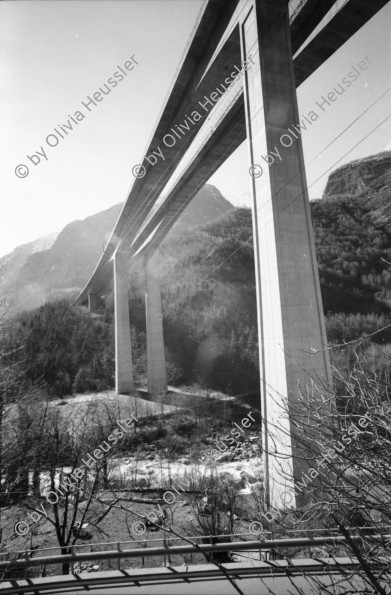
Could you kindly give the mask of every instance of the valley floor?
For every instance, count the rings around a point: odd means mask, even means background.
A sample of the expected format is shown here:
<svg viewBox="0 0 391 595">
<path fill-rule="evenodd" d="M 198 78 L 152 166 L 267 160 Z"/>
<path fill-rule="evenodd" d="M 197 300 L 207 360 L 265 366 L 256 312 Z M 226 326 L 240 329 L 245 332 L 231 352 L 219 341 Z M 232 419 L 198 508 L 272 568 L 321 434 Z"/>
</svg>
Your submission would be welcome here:
<svg viewBox="0 0 391 595">
<path fill-rule="evenodd" d="M 235 533 L 248 533 L 248 528 L 252 521 L 250 501 L 252 491 L 262 489 L 262 465 L 259 438 L 259 413 L 248 405 L 221 394 L 195 394 L 185 390 L 177 389 L 168 393 L 164 403 L 153 402 L 142 392 L 142 398 L 116 394 L 112 391 L 94 394 L 79 395 L 50 402 L 50 408 L 61 412 L 61 417 L 69 422 L 69 431 L 74 431 L 81 421 L 101 419 L 109 415 L 120 423 L 132 414 L 143 423 L 136 431 L 134 443 L 128 448 L 108 456 L 107 478 L 110 489 L 99 489 L 88 512 L 87 520 L 77 544 L 78 551 L 85 551 L 99 543 L 105 543 L 98 549 L 111 549 L 110 542 L 133 542 L 141 546 L 146 540 L 157 539 L 156 545 L 161 545 L 161 540 L 169 537 L 171 543 L 175 536 L 154 526 L 140 528 L 138 516 L 155 511 L 164 511 L 164 526 L 189 537 L 202 534 L 197 519 L 200 505 L 205 503 L 214 477 L 217 482 L 229 481 L 237 491 L 238 504 L 245 513 L 234 520 Z M 53 515 L 52 506 L 45 498 L 49 491 L 48 472 L 43 469 L 40 473 L 40 498 L 31 495 L 23 501 L 1 509 L 3 533 L 3 559 L 8 559 L 11 552 L 59 547 L 54 526 L 44 517 L 35 524 L 26 516 L 30 509 L 38 509 L 42 505 L 49 516 Z M 18 521 L 28 522 L 32 529 L 24 536 L 15 534 L 14 527 Z M 203 556 L 179 556 L 172 562 L 179 564 L 203 561 Z M 227 441 L 235 422 L 240 429 L 240 437 L 233 446 Z M 247 417 L 250 411 L 255 420 L 249 428 L 243 429 L 240 422 Z M 107 571 L 115 563 L 106 562 L 86 567 Z M 147 558 L 146 563 L 150 567 L 162 564 L 161 559 Z M 127 566 L 139 567 L 144 563 L 139 559 L 127 561 Z M 59 571 L 54 567 L 47 570 L 49 575 Z M 169 489 L 174 496 L 163 497 Z M 115 498 L 118 503 L 107 512 Z M 63 472 L 72 471 L 64 465 Z M 83 512 L 83 502 L 78 513 Z M 52 549 L 47 555 L 57 553 Z"/>
</svg>

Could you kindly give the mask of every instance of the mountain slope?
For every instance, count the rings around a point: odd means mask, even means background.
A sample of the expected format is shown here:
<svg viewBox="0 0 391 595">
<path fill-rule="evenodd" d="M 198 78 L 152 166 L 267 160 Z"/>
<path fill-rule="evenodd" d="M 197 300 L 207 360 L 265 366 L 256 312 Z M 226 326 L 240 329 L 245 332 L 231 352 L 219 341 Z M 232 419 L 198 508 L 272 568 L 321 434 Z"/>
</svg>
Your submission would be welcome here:
<svg viewBox="0 0 391 595">
<path fill-rule="evenodd" d="M 47 250 L 33 254 L 29 257 L 21 270 L 13 287 L 14 298 L 11 313 L 15 313 L 24 309 L 31 309 L 39 306 L 48 301 L 69 295 L 75 295 L 84 284 L 95 265 L 111 230 L 120 211 L 120 204 L 109 209 L 80 221 L 76 221 L 69 224 L 61 231 L 53 245 Z"/>
<path fill-rule="evenodd" d="M 252 219 L 250 209 L 232 209 L 218 219 L 196 228 L 189 234 L 187 228 L 177 231 L 165 239 L 160 248 L 161 282 L 167 367 L 171 384 L 177 385 L 195 382 L 233 394 L 256 392 L 259 387 L 256 302 L 252 237 Z M 381 373 L 389 373 L 389 365 L 381 356 L 383 349 L 391 350 L 391 230 L 386 222 L 379 223 L 374 203 L 381 209 L 390 204 L 390 188 L 383 184 L 379 190 L 376 176 L 372 177 L 374 183 L 363 192 L 361 183 L 356 186 L 353 195 L 350 170 L 346 167 L 347 179 L 338 174 L 340 187 L 350 188 L 348 196 L 331 197 L 311 203 L 311 208 L 328 338 L 329 342 L 338 346 L 331 350 L 332 361 L 340 370 L 355 360 L 355 352 L 359 352 L 368 366 L 383 366 Z M 78 391 L 89 390 L 99 382 L 100 387 L 113 385 L 113 331 L 110 311 L 100 315 L 90 315 L 85 308 L 72 308 L 68 303 L 50 304 L 39 310 L 22 316 L 7 347 L 20 358 L 18 347 L 21 341 L 27 348 L 23 359 L 33 377 L 47 377 L 52 394 L 66 394 L 76 387 Z M 132 271 L 129 309 L 132 331 L 132 355 L 137 378 L 145 377 L 145 281 L 141 265 Z M 358 339 L 364 335 L 371 335 L 363 341 L 340 348 L 344 342 Z M 360 168 L 377 161 L 372 157 L 361 161 Z"/>
<path fill-rule="evenodd" d="M 226 199 L 223 196 L 217 188 L 207 183 L 197 194 L 193 200 L 182 213 L 175 226 L 177 228 L 192 227 L 206 224 L 220 217 L 235 207 Z"/>
<path fill-rule="evenodd" d="M 25 309 L 31 309 L 58 298 L 76 296 L 87 282 L 97 263 L 105 243 L 109 237 L 122 206 L 118 204 L 110 208 L 80 221 L 75 221 L 67 225 L 50 244 L 45 245 L 40 239 L 35 242 L 36 249 L 19 247 L 8 257 L 2 259 L 5 271 L 2 289 L 2 294 L 9 294 L 11 301 L 10 315 Z M 232 204 L 228 202 L 214 186 L 206 185 L 200 191 L 183 213 L 177 225 L 177 230 L 193 227 L 214 220 L 233 208 Z M 20 257 L 17 265 L 18 253 Z"/>
<path fill-rule="evenodd" d="M 30 256 L 38 252 L 49 250 L 56 240 L 58 233 L 53 233 L 34 241 L 17 247 L 11 253 L 6 255 L 0 259 L 0 294 L 2 297 L 2 309 L 8 310 L 8 308 L 11 304 L 13 295 L 13 289 L 20 273 Z"/>
</svg>

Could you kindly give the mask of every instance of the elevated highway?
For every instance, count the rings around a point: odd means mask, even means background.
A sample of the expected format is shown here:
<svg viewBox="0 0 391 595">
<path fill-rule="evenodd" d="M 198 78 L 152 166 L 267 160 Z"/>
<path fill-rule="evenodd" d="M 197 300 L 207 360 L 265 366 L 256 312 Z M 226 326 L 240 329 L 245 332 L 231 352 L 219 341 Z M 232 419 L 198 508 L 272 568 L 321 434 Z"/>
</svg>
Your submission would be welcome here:
<svg viewBox="0 0 391 595">
<path fill-rule="evenodd" d="M 89 294 L 105 293 L 113 290 L 113 274 L 112 257 L 120 244 L 130 257 L 152 254 L 197 192 L 246 138 L 245 115 L 243 100 L 243 88 L 240 78 L 216 106 L 220 113 L 205 114 L 199 104 L 223 83 L 226 75 L 242 63 L 238 12 L 246 9 L 235 0 L 209 0 L 205 8 L 148 145 L 143 155 L 153 155 L 157 147 L 163 146 L 165 160 L 159 159 L 153 167 L 144 158 L 142 164 L 147 171 L 143 177 L 133 179 L 130 191 L 108 242 L 97 265 L 86 286 L 76 300 L 77 304 L 87 304 Z M 297 88 L 371 18 L 386 4 L 388 0 L 337 0 L 290 0 L 289 13 L 295 83 Z M 199 110 L 203 117 L 199 125 L 190 128 L 181 139 L 174 137 L 175 143 L 172 148 L 163 145 L 163 139 L 178 124 L 182 124 L 194 110 Z M 197 147 L 191 146 L 195 138 Z"/>
<path fill-rule="evenodd" d="M 209 0 L 204 7 L 140 165 L 134 172 L 136 176 L 109 241 L 88 283 L 75 302 L 95 308 L 102 295 L 114 291 L 116 355 L 116 392 L 128 393 L 134 391 L 128 296 L 130 271 L 135 262 L 142 258 L 146 273 L 146 310 L 148 391 L 152 394 L 163 394 L 167 388 L 164 342 L 159 282 L 159 266 L 153 257 L 163 239 L 200 188 L 246 138 L 248 144 L 253 213 L 253 229 L 259 350 L 260 385 L 266 502 L 280 508 L 286 499 L 294 505 L 301 496 L 294 493 L 294 485 L 312 465 L 304 460 L 302 445 L 307 438 L 302 428 L 302 394 L 308 394 L 310 399 L 320 398 L 315 386 L 333 388 L 309 205 L 301 136 L 286 134 L 299 121 L 296 88 L 311 75 L 385 4 L 386 0 L 244 0 Z M 253 169 L 278 145 L 280 154 L 271 167 L 264 166 L 262 176 Z M 352 65 L 351 78 L 358 69 Z"/>
</svg>

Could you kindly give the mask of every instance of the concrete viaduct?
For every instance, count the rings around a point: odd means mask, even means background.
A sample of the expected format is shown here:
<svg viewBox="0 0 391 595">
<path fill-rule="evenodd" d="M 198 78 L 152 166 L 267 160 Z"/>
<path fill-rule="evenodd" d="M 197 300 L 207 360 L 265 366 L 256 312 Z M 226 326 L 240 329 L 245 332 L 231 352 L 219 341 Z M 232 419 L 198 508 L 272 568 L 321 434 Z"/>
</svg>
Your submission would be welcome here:
<svg viewBox="0 0 391 595">
<path fill-rule="evenodd" d="M 282 490 L 290 494 L 289 502 L 294 502 L 293 482 L 300 479 L 303 471 L 295 429 L 283 411 L 297 403 L 298 387 L 308 388 L 310 378 L 331 384 L 323 314 L 300 135 L 291 146 L 283 146 L 279 139 L 292 125 L 299 122 L 296 88 L 313 73 L 385 4 L 386 0 L 209 0 L 203 9 L 145 153 L 141 170 L 135 179 L 107 245 L 90 279 L 75 302 L 95 309 L 101 296 L 114 291 L 115 312 L 116 392 L 129 393 L 134 390 L 133 380 L 128 298 L 129 271 L 136 261 L 143 259 L 147 277 L 146 304 L 148 389 L 152 393 L 162 393 L 167 389 L 159 279 L 153 256 L 162 241 L 182 212 L 202 186 L 243 141 L 247 138 L 253 206 L 253 228 L 256 276 L 260 373 L 266 502 L 280 508 Z M 261 159 L 277 145 L 282 158 L 269 167 Z M 164 147 L 164 161 L 156 156 L 160 147 Z M 264 163 L 262 176 L 256 165 Z"/>
</svg>

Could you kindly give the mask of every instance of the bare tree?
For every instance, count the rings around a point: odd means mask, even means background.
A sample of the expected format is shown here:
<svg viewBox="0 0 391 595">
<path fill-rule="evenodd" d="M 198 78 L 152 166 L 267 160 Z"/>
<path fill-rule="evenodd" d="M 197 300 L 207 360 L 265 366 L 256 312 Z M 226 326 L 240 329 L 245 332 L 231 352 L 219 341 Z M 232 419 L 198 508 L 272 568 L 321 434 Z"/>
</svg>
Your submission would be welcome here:
<svg viewBox="0 0 391 595">
<path fill-rule="evenodd" d="M 242 507 L 239 502 L 239 498 L 237 488 L 233 482 L 227 479 L 223 479 L 212 473 L 207 482 L 207 487 L 204 491 L 204 495 L 202 499 L 193 499 L 192 506 L 195 520 L 194 525 L 194 534 L 206 536 L 205 543 L 220 543 L 233 538 L 225 536 L 232 536 L 238 529 L 243 512 Z M 208 557 L 212 560 L 217 559 L 221 562 L 226 562 L 230 560 L 230 555 L 226 552 L 212 554 Z M 211 538 L 208 536 L 217 536 Z"/>
<path fill-rule="evenodd" d="M 296 509 L 288 505 L 285 496 L 279 510 L 270 508 L 261 513 L 262 521 L 269 520 L 272 528 L 284 535 L 287 529 L 322 529 L 344 537 L 346 541 L 343 547 L 329 546 L 323 548 L 323 555 L 348 555 L 359 561 L 359 574 L 365 586 L 359 593 L 366 593 L 371 588 L 384 595 L 389 592 L 385 588 L 391 562 L 391 541 L 385 536 L 391 523 L 391 399 L 390 356 L 385 353 L 381 360 L 363 356 L 357 352 L 355 363 L 346 377 L 336 371 L 338 394 L 332 393 L 328 387 L 312 382 L 312 389 L 316 394 L 303 391 L 295 404 L 285 411 L 291 423 L 302 430 L 295 435 L 299 443 L 300 462 L 305 461 L 302 477 L 295 478 Z"/>
<path fill-rule="evenodd" d="M 58 409 L 45 412 L 45 420 L 41 432 L 31 436 L 32 458 L 41 478 L 41 483 L 45 483 L 44 489 L 39 491 L 38 498 L 27 499 L 24 503 L 26 510 L 26 521 L 39 522 L 43 519 L 52 525 L 62 554 L 69 554 L 73 545 L 89 534 L 84 529 L 85 522 L 99 529 L 99 524 L 111 507 L 99 499 L 99 491 L 104 481 L 105 467 L 107 463 L 104 458 L 95 461 L 90 454 L 106 440 L 110 431 L 99 424 L 94 424 L 91 418 L 75 416 L 78 420 L 74 423 Z M 63 574 L 69 573 L 69 564 L 64 562 L 62 570 Z M 97 513 L 97 501 L 99 505 L 99 513 Z"/>
</svg>

